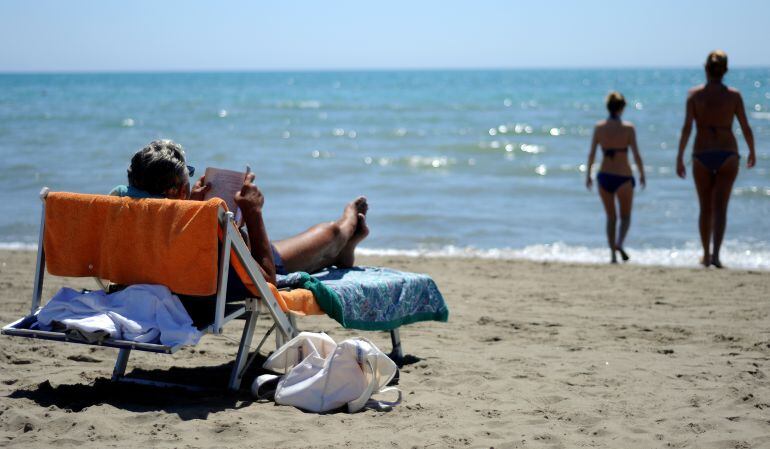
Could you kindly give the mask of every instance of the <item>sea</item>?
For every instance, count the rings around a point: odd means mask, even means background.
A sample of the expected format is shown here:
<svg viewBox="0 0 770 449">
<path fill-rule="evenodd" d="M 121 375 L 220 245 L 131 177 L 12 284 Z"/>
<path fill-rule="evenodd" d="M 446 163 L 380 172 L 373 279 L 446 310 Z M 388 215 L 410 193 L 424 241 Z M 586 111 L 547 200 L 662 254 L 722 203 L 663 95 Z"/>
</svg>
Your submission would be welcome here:
<svg viewBox="0 0 770 449">
<path fill-rule="evenodd" d="M 603 98 L 612 90 L 621 91 L 629 102 L 623 118 L 634 123 L 648 178 L 646 189 L 636 188 L 632 224 L 626 245 L 634 263 L 670 266 L 696 266 L 700 253 L 697 198 L 691 176 L 682 181 L 675 174 L 675 159 L 688 89 L 704 81 L 702 67 L 670 69 L 355 71 L 186 73 L 0 74 L 0 248 L 36 248 L 41 206 L 38 193 L 44 185 L 56 191 L 107 193 L 116 185 L 126 183 L 126 170 L 132 154 L 154 139 L 172 139 L 185 147 L 188 162 L 202 173 L 206 166 L 241 170 L 250 165 L 266 198 L 264 213 L 270 239 L 278 240 L 298 233 L 315 223 L 337 219 L 346 203 L 361 194 L 368 198 L 370 235 L 360 246 L 361 253 L 443 257 L 475 257 L 597 263 L 607 263 L 605 217 L 597 192 L 585 189 L 586 163 L 593 125 L 607 116 Z M 770 269 L 770 68 L 736 68 L 729 71 L 725 82 L 741 91 L 757 144 L 757 167 L 745 169 L 747 150 L 736 121 L 742 167 L 733 191 L 722 261 L 731 268 Z"/>
</svg>

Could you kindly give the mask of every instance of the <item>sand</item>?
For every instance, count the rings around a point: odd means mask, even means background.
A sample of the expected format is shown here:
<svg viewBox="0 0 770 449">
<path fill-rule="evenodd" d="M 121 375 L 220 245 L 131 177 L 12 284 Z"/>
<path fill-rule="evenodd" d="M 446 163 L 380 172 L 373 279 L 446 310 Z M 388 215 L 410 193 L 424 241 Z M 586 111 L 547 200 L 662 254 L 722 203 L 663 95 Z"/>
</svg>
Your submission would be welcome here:
<svg viewBox="0 0 770 449">
<path fill-rule="evenodd" d="M 389 412 L 369 410 L 356 414 L 311 414 L 286 406 L 253 402 L 245 390 L 238 395 L 221 392 L 193 393 L 109 383 L 116 350 L 71 344 L 58 344 L 13 337 L 0 337 L 0 446 L 19 447 L 343 447 L 647 448 L 652 447 L 733 448 L 770 447 L 770 273 L 763 272 L 623 266 L 578 265 L 477 259 L 368 257 L 359 262 L 429 273 L 435 278 L 451 309 L 449 323 L 420 323 L 403 328 L 402 335 L 410 363 L 402 368 L 399 386 L 404 393 L 403 403 Z M 186 378 L 215 387 L 224 386 L 243 322 L 228 325 L 225 336 L 205 336 L 201 344 L 172 355 L 132 354 L 128 371 L 156 378 Z M 28 310 L 34 264 L 34 253 L 4 251 L 0 253 L 0 321 L 7 324 Z M 389 350 L 388 334 L 345 331 L 326 317 L 300 320 L 304 330 L 324 330 L 336 339 L 363 334 Z M 93 287 L 92 281 L 47 278 L 44 297 L 49 297 L 63 284 Z M 264 331 L 269 323 L 263 320 L 257 329 Z"/>
</svg>

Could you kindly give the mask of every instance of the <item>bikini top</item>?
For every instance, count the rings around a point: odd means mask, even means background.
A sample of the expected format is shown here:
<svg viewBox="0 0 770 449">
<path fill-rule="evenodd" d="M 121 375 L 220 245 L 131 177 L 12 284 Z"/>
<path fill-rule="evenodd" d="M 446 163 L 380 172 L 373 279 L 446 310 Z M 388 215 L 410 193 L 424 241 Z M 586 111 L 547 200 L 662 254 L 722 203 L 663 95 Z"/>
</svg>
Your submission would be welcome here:
<svg viewBox="0 0 770 449">
<path fill-rule="evenodd" d="M 720 131 L 725 130 L 732 132 L 732 126 L 730 125 L 726 126 L 720 125 L 705 125 L 707 124 L 700 125 L 696 123 L 696 127 L 699 131 L 702 130 L 709 130 L 712 134 L 716 135 L 718 130 Z"/>
<path fill-rule="evenodd" d="M 625 148 L 603 148 L 602 150 L 605 156 L 611 159 L 614 158 L 615 154 L 618 153 L 622 152 L 624 153 L 628 151 L 628 147 L 623 147 Z"/>
</svg>

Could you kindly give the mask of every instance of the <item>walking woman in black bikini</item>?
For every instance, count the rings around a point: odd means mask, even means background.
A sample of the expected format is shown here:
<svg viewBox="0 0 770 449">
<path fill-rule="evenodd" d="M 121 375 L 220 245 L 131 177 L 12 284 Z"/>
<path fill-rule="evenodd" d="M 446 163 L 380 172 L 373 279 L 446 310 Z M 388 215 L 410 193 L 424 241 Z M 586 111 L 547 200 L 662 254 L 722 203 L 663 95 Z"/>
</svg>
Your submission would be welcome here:
<svg viewBox="0 0 770 449">
<path fill-rule="evenodd" d="M 606 228 L 607 238 L 611 253 L 611 263 L 617 263 L 616 252 L 619 252 L 623 260 L 627 261 L 629 257 L 622 247 L 630 225 L 635 180 L 628 158 L 628 150 L 630 146 L 639 173 L 641 186 L 645 188 L 646 182 L 643 163 L 638 150 L 634 125 L 620 120 L 626 103 L 624 97 L 618 92 L 611 92 L 606 101 L 609 117 L 596 125 L 588 158 L 586 186 L 590 191 L 592 186 L 591 169 L 594 162 L 597 146 L 601 145 L 604 156 L 597 176 L 598 190 L 607 215 Z M 620 212 L 620 225 L 616 236 L 617 220 L 616 197 Z"/>
<path fill-rule="evenodd" d="M 719 254 L 725 231 L 728 204 L 734 182 L 739 171 L 739 158 L 737 141 L 732 131 L 733 116 L 737 118 L 749 149 L 747 167 L 752 168 L 755 164 L 755 152 L 753 134 L 746 117 L 743 101 L 738 91 L 723 84 L 722 79 L 727 70 L 727 55 L 718 49 L 710 53 L 705 64 L 707 83 L 690 90 L 686 105 L 686 118 L 682 129 L 677 160 L 677 173 L 680 178 L 685 178 L 684 152 L 692 129 L 692 121 L 696 122 L 696 134 L 693 149 L 693 176 L 700 203 L 699 229 L 703 250 L 702 265 L 722 268 Z M 709 247 L 713 237 L 713 247 Z"/>
</svg>

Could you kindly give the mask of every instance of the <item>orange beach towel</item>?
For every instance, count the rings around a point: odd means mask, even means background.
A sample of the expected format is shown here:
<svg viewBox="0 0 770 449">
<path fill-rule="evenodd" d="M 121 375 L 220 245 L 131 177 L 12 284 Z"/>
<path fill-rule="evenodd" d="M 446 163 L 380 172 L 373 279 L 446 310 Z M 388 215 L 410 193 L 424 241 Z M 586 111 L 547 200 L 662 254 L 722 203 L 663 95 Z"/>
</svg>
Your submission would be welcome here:
<svg viewBox="0 0 770 449">
<path fill-rule="evenodd" d="M 51 192 L 45 201 L 45 223 L 44 246 L 48 272 L 54 275 L 78 277 L 90 275 L 122 284 L 148 283 L 165 285 L 172 291 L 183 294 L 201 296 L 215 294 L 217 286 L 217 267 L 218 251 L 216 234 L 218 209 L 225 202 L 219 199 L 205 201 L 177 201 L 162 199 L 136 199 L 114 196 Z"/>
<path fill-rule="evenodd" d="M 56 192 L 50 192 L 45 201 L 45 222 L 44 245 L 47 269 L 51 275 L 75 277 L 96 277 L 127 285 L 142 283 L 165 285 L 176 293 L 197 296 L 206 296 L 216 294 L 218 271 L 218 208 L 226 206 L 223 200 L 215 198 L 205 202 L 158 199 L 135 199 L 124 197 Z M 299 315 L 324 315 L 310 291 L 302 289 L 279 292 L 273 285 L 269 284 L 281 308 Z M 257 297 L 258 291 L 249 278 L 244 267 L 233 252 L 230 259 L 237 273 L 248 289 Z"/>
</svg>

